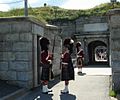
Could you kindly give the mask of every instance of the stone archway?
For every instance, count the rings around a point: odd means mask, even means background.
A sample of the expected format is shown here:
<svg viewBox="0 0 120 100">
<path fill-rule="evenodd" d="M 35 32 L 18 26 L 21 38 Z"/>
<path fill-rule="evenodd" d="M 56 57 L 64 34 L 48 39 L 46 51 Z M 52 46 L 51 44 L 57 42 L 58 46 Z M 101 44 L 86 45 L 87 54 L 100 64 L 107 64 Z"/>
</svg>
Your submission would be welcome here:
<svg viewBox="0 0 120 100">
<path fill-rule="evenodd" d="M 93 64 L 100 64 L 103 65 L 101 64 L 107 65 L 108 63 L 108 49 L 106 48 L 108 48 L 106 44 L 103 42 L 99 40 L 95 40 L 97 41 L 93 41 L 88 44 L 88 50 L 89 62 L 87 63 L 95 65 Z"/>
</svg>

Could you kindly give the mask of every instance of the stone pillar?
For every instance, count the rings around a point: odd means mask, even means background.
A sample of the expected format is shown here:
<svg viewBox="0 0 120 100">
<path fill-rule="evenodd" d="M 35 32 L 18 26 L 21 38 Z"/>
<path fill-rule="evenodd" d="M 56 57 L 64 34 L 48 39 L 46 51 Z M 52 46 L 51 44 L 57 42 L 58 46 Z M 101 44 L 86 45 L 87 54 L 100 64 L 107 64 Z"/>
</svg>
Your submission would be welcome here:
<svg viewBox="0 0 120 100">
<path fill-rule="evenodd" d="M 113 84 L 112 85 L 114 90 L 118 91 L 119 89 L 120 91 L 120 9 L 112 9 L 114 10 L 110 10 L 108 14 L 109 14 L 109 20 L 110 34 L 110 50 L 111 60 L 112 74 L 112 80 Z"/>
</svg>

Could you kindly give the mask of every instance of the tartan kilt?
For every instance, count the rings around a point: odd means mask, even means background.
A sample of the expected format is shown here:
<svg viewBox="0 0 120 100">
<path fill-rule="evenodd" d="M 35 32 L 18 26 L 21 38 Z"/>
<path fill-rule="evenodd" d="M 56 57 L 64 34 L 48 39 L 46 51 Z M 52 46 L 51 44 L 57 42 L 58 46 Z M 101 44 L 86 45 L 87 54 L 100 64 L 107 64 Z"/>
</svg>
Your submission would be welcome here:
<svg viewBox="0 0 120 100">
<path fill-rule="evenodd" d="M 69 64 L 67 65 L 62 65 L 61 76 L 61 81 L 72 80 L 74 80 L 74 68 Z"/>
<path fill-rule="evenodd" d="M 77 65 L 83 66 L 83 59 L 79 57 L 77 59 Z"/>
<path fill-rule="evenodd" d="M 43 64 L 42 67 L 41 80 L 48 80 L 49 82 L 49 80 L 50 74 L 49 76 L 50 69 L 50 65 L 48 64 Z"/>
<path fill-rule="evenodd" d="M 69 80 L 69 74 L 68 69 L 68 65 L 62 65 L 61 74 L 61 79 L 62 81 Z"/>
</svg>

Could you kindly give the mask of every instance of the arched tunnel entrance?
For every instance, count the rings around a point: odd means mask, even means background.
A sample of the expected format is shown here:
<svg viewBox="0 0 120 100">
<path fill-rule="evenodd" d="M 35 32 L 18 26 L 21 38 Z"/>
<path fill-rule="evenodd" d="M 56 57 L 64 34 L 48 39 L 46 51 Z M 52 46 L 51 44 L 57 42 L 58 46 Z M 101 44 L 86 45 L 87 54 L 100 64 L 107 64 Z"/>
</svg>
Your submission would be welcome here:
<svg viewBox="0 0 120 100">
<path fill-rule="evenodd" d="M 88 64 L 95 65 L 99 65 L 97 64 L 102 65 L 108 65 L 108 47 L 107 46 L 104 42 L 100 41 L 94 41 L 88 44 L 88 52 L 89 60 Z"/>
</svg>

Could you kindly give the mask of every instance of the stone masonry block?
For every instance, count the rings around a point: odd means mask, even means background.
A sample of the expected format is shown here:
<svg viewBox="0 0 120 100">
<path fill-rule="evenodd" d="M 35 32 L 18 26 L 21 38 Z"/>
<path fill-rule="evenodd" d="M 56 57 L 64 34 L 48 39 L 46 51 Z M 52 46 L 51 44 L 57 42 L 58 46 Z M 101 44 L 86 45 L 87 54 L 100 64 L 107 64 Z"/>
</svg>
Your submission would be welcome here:
<svg viewBox="0 0 120 100">
<path fill-rule="evenodd" d="M 11 25 L 8 23 L 2 22 L 4 23 L 0 23 L 0 33 L 2 34 L 6 33 L 10 33 L 11 31 Z"/>
<path fill-rule="evenodd" d="M 20 41 L 32 41 L 32 34 L 30 33 L 20 33 Z"/>
<path fill-rule="evenodd" d="M 7 72 L 8 80 L 16 80 L 17 78 L 17 72 L 15 71 L 9 71 Z"/>
<path fill-rule="evenodd" d="M 0 42 L 0 51 L 11 51 L 13 46 L 12 42 Z"/>
<path fill-rule="evenodd" d="M 11 29 L 12 27 L 11 31 L 14 33 L 15 32 L 19 33 L 22 32 L 31 32 L 31 23 L 29 22 L 24 21 L 26 22 L 24 22 L 20 21 L 22 22 L 16 22 L 12 23 Z"/>
<path fill-rule="evenodd" d="M 116 67 L 120 67 L 120 61 L 119 60 L 115 61 L 117 60 L 112 60 L 111 65 L 113 68 Z"/>
<path fill-rule="evenodd" d="M 110 59 L 115 60 L 120 60 L 120 51 L 115 51 L 113 52 L 112 50 L 111 54 L 112 58 Z"/>
<path fill-rule="evenodd" d="M 111 42 L 111 49 L 113 49 L 117 51 L 118 50 L 120 50 L 120 39 L 112 39 Z"/>
<path fill-rule="evenodd" d="M 0 71 L 0 79 L 3 80 L 8 80 L 8 78 L 7 71 Z"/>
<path fill-rule="evenodd" d="M 120 38 L 120 28 L 116 28 L 118 29 L 112 29 L 111 32 L 111 37 L 114 38 Z"/>
<path fill-rule="evenodd" d="M 117 91 L 120 90 L 120 73 L 113 73 L 112 77 L 113 85 L 113 89 Z"/>
<path fill-rule="evenodd" d="M 29 62 L 26 62 L 22 61 L 24 62 L 20 61 L 13 61 L 15 62 L 10 62 L 9 69 L 9 70 L 22 71 L 28 71 L 29 70 L 28 63 Z"/>
<path fill-rule="evenodd" d="M 8 69 L 8 62 L 0 62 L 0 71 L 7 71 Z"/>
<path fill-rule="evenodd" d="M 19 41 L 19 34 L 6 34 L 5 37 L 5 41 Z"/>
<path fill-rule="evenodd" d="M 114 27 L 118 27 L 119 26 L 120 28 L 120 15 L 113 15 L 115 16 L 111 16 L 111 26 Z"/>
<path fill-rule="evenodd" d="M 8 61 L 15 60 L 15 54 L 12 52 L 0 52 L 0 60 Z"/>
<path fill-rule="evenodd" d="M 17 72 L 17 80 L 21 81 L 25 81 L 32 80 L 32 75 L 33 77 L 32 72 Z"/>
<path fill-rule="evenodd" d="M 32 59 L 32 52 L 15 52 L 15 59 L 18 60 L 27 61 L 31 61 Z"/>
<path fill-rule="evenodd" d="M 32 42 L 15 42 L 17 43 L 13 43 L 13 51 L 32 51 Z"/>
</svg>

